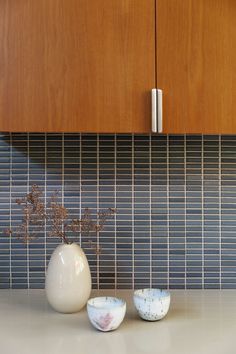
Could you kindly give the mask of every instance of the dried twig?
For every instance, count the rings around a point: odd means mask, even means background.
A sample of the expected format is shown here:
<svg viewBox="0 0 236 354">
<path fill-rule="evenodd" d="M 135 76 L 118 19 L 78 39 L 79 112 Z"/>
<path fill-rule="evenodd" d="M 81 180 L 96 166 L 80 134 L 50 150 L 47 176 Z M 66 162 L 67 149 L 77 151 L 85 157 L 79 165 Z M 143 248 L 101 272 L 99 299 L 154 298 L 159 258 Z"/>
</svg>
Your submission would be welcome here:
<svg viewBox="0 0 236 354">
<path fill-rule="evenodd" d="M 21 198 L 16 199 L 17 205 L 21 206 L 22 214 L 22 223 L 16 227 L 14 234 L 16 234 L 17 238 L 22 239 L 25 244 L 30 241 L 36 237 L 36 233 L 45 225 L 45 221 L 46 217 L 45 207 L 42 201 L 42 193 L 37 185 L 33 185 L 30 192 L 25 196 Z M 13 235 L 13 230 L 7 230 L 8 235 Z"/>
<path fill-rule="evenodd" d="M 17 199 L 16 202 L 22 209 L 23 214 L 21 225 L 17 226 L 14 232 L 11 228 L 5 232 L 11 236 L 15 233 L 18 238 L 23 240 L 26 243 L 37 237 L 36 230 L 33 232 L 36 227 L 37 232 L 44 227 L 46 222 L 48 223 L 51 228 L 48 235 L 52 237 L 57 237 L 67 244 L 71 243 L 68 237 L 68 233 L 73 233 L 77 235 L 83 235 L 87 238 L 89 246 L 94 250 L 98 256 L 101 252 L 101 248 L 98 242 L 92 241 L 89 237 L 91 233 L 95 233 L 97 241 L 99 233 L 103 230 L 108 219 L 112 218 L 117 211 L 111 207 L 105 210 L 98 211 L 93 219 L 91 210 L 89 208 L 85 208 L 81 219 L 69 219 L 68 211 L 58 200 L 59 193 L 56 191 L 51 197 L 46 208 L 42 200 L 43 193 L 36 184 L 31 187 L 31 192 L 24 197 Z"/>
</svg>

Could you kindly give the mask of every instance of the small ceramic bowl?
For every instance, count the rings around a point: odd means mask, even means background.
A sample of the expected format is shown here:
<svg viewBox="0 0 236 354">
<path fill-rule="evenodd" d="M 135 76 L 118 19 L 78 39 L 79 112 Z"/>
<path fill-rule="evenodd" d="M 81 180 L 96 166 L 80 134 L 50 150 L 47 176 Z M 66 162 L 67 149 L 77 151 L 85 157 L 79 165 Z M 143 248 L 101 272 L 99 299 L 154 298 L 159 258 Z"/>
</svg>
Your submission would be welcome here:
<svg viewBox="0 0 236 354">
<path fill-rule="evenodd" d="M 114 330 L 118 328 L 122 322 L 124 318 L 126 311 L 126 302 L 122 299 L 114 297 L 96 297 L 88 300 L 87 305 L 87 310 L 89 319 L 93 326 L 99 330 L 105 332 Z"/>
<path fill-rule="evenodd" d="M 134 292 L 133 298 L 135 307 L 140 317 L 145 320 L 150 321 L 156 321 L 162 319 L 167 313 L 169 309 L 170 303 L 170 295 L 169 291 L 157 289 L 141 289 Z"/>
</svg>

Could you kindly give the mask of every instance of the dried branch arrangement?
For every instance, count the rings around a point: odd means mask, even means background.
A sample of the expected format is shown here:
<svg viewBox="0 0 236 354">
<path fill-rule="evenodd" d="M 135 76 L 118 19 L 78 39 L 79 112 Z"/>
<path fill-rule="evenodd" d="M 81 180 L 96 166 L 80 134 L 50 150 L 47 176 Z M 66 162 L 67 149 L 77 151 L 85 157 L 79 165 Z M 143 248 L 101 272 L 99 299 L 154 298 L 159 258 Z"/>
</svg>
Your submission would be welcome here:
<svg viewBox="0 0 236 354">
<path fill-rule="evenodd" d="M 52 237 L 57 237 L 67 244 L 72 243 L 69 238 L 68 234 L 72 234 L 76 236 L 84 235 L 91 248 L 98 254 L 102 252 L 97 242 L 94 242 L 88 238 L 93 232 L 98 240 L 98 234 L 103 230 L 108 219 L 112 219 L 117 211 L 113 208 L 109 208 L 105 210 L 101 210 L 97 212 L 94 218 L 92 216 L 92 212 L 89 208 L 85 208 L 84 212 L 81 218 L 70 219 L 68 211 L 59 201 L 59 195 L 56 191 L 51 197 L 49 202 L 46 206 L 43 199 L 43 193 L 37 185 L 33 185 L 30 192 L 23 197 L 16 200 L 17 205 L 21 206 L 22 214 L 22 223 L 13 229 L 8 229 L 7 232 L 10 236 L 14 234 L 25 243 L 29 242 L 33 239 L 37 237 L 37 232 L 38 232 L 45 228 L 46 223 L 49 226 L 50 230 L 47 234 Z"/>
<path fill-rule="evenodd" d="M 22 239 L 25 244 L 30 241 L 36 237 L 36 232 L 41 230 L 41 228 L 45 225 L 45 221 L 47 217 L 44 203 L 42 201 L 42 191 L 36 185 L 32 185 L 30 193 L 25 196 L 21 198 L 16 199 L 16 204 L 20 206 L 23 214 L 21 224 L 14 229 L 9 229 L 5 231 L 10 235 L 15 234 L 17 238 Z"/>
</svg>

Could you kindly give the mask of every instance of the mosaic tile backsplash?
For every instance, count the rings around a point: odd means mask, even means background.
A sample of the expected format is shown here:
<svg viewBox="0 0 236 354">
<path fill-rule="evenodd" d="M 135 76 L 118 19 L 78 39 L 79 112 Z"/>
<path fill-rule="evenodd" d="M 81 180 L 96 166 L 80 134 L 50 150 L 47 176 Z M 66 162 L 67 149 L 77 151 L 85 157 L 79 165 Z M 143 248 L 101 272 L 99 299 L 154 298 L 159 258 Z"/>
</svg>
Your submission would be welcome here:
<svg viewBox="0 0 236 354">
<path fill-rule="evenodd" d="M 51 254 L 59 241 L 48 236 L 48 226 L 29 244 L 25 245 L 14 236 L 10 238 L 5 235 L 4 229 L 18 225 L 20 218 L 20 211 L 14 200 L 27 192 L 32 184 L 37 183 L 43 190 L 45 202 L 55 190 L 60 190 L 60 198 L 73 216 L 80 216 L 86 206 L 95 209 L 111 207 L 117 208 L 117 213 L 114 219 L 109 221 L 105 230 L 100 233 L 98 241 L 103 253 L 96 256 L 87 243 L 83 236 L 78 239 L 87 254 L 91 269 L 94 288 L 136 288 L 149 286 L 174 289 L 236 288 L 236 136 L 229 136 L 103 135 L 71 134 L 0 134 L 0 288 L 44 288 L 45 270 Z"/>
</svg>

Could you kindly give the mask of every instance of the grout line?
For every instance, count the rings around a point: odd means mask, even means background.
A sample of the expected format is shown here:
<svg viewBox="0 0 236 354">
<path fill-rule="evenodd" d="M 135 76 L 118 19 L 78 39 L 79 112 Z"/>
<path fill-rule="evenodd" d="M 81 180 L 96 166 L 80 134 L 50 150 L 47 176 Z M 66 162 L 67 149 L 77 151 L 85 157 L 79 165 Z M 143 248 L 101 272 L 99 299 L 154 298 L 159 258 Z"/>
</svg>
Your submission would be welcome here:
<svg viewBox="0 0 236 354">
<path fill-rule="evenodd" d="M 99 141 L 99 134 L 97 134 L 97 216 L 98 218 L 99 208 L 100 208 L 99 197 L 100 182 L 99 180 L 100 176 L 100 172 L 99 149 L 100 148 Z M 100 259 L 99 252 L 97 252 L 97 290 L 100 290 Z M 98 250 L 100 247 L 100 236 L 98 231 L 97 234 L 97 240 L 96 240 Z"/>
<path fill-rule="evenodd" d="M 132 186 L 131 184 L 132 192 L 132 289 L 134 289 L 135 284 L 134 277 L 135 267 L 134 250 L 134 134 L 132 134 L 132 167 L 131 165 L 132 171 L 131 170 L 132 178 Z"/>
<path fill-rule="evenodd" d="M 202 249 L 202 289 L 204 289 L 205 281 L 205 277 L 204 270 L 205 266 L 204 257 L 204 137 L 202 134 L 201 149 L 201 180 L 202 184 L 201 187 L 202 191 L 201 200 L 202 206 L 201 204 L 202 210 Z"/>
<path fill-rule="evenodd" d="M 187 286 L 187 229 L 186 225 L 187 221 L 186 222 L 187 213 L 186 215 L 187 203 L 187 193 L 186 189 L 187 187 L 186 164 L 186 133 L 184 136 L 184 227 L 185 243 L 184 241 L 185 247 L 185 253 L 184 251 L 185 257 L 185 267 L 184 265 L 185 272 L 185 276 L 184 283 L 185 281 L 184 287 L 186 290 Z"/>
<path fill-rule="evenodd" d="M 152 167 L 151 163 L 152 159 L 152 136 L 150 133 L 149 138 L 149 228 L 150 246 L 150 284 L 150 288 L 152 288 L 153 281 L 152 276 Z"/>
<path fill-rule="evenodd" d="M 114 204 L 115 210 L 117 207 L 117 183 L 116 179 L 117 171 L 117 136 L 115 133 L 114 142 Z M 115 267 L 115 291 L 117 288 L 117 219 L 116 212 L 114 216 L 115 240 L 115 245 L 114 249 L 115 253 L 114 257 Z"/>
<path fill-rule="evenodd" d="M 12 229 L 12 166 L 12 133 L 10 133 L 10 187 L 9 194 L 10 199 L 9 208 L 9 227 L 11 231 Z M 9 255 L 10 259 L 9 272 L 9 284 L 11 289 L 12 287 L 12 234 L 10 234 L 9 241 Z"/>
<path fill-rule="evenodd" d="M 170 254 L 169 256 L 170 250 L 170 220 L 169 216 L 170 208 L 169 187 L 170 180 L 169 175 L 169 135 L 167 135 L 167 149 L 166 153 L 167 157 L 167 289 L 169 289 L 170 285 L 170 273 L 169 275 L 170 269 Z"/>
<path fill-rule="evenodd" d="M 79 211 L 80 219 L 81 221 L 82 213 L 82 133 L 80 133 L 80 147 L 79 164 L 80 168 L 79 175 L 79 182 L 80 190 L 79 207 Z M 82 236 L 80 231 L 80 233 L 79 242 L 82 249 Z"/>
<path fill-rule="evenodd" d="M 27 195 L 29 192 L 29 185 L 30 181 L 29 176 L 30 166 L 30 159 L 29 152 L 30 154 L 29 139 L 29 133 L 27 133 Z M 30 285 L 29 278 L 29 241 L 27 241 L 27 259 L 27 287 L 29 290 Z M 29 225 L 28 226 L 29 228 Z"/>
<path fill-rule="evenodd" d="M 65 148 L 64 133 L 62 133 L 62 184 L 61 189 L 62 197 L 61 195 L 62 200 L 62 204 L 64 207 L 64 186 L 65 170 Z"/>
<path fill-rule="evenodd" d="M 44 168 L 45 172 L 44 177 L 44 190 L 45 190 L 44 194 L 44 198 L 45 208 L 47 208 L 47 133 L 44 134 L 45 140 L 44 158 L 45 159 Z M 47 222 L 45 219 L 44 230 L 44 239 L 45 243 L 44 252 L 45 250 L 44 257 L 45 271 L 45 275 L 46 277 L 47 263 Z"/>
<path fill-rule="evenodd" d="M 224 173 L 224 176 L 230 176 L 234 175 L 234 174 L 236 170 L 235 168 L 226 168 L 234 173 Z M 181 166 L 178 168 L 173 168 L 173 172 L 175 169 L 176 173 L 172 173 L 172 175 L 174 175 L 178 176 L 178 172 L 182 169 Z M 229 184 L 225 186 L 231 187 L 235 187 L 234 180 L 235 179 L 229 179 L 228 182 L 232 182 L 232 184 Z M 128 168 L 129 170 L 129 164 L 127 164 L 127 168 L 120 168 L 120 171 L 126 171 Z M 92 171 L 95 165 L 95 164 L 91 163 L 91 165 L 94 165 L 94 166 L 87 169 L 87 171 Z M 58 161 L 57 163 L 50 163 L 55 166 L 55 170 L 57 170 L 58 165 Z M 214 173 L 209 174 L 212 176 L 217 176 L 218 178 L 218 171 Z M 191 168 L 191 170 L 195 170 L 196 173 L 200 168 L 200 166 L 197 168 Z M 140 172 L 136 173 L 135 174 L 135 175 L 140 176 L 144 175 L 144 173 L 138 173 Z M 211 171 L 215 170 L 215 168 L 207 168 L 207 170 Z M 24 172 L 18 174 L 19 176 L 23 176 L 24 178 Z M 75 169 L 71 168 L 66 169 L 69 171 L 73 171 Z M 193 173 L 189 173 L 190 176 L 194 176 L 197 174 Z M 142 170 L 148 172 L 149 170 L 149 168 L 147 168 Z M 159 171 L 165 171 L 165 169 L 164 168 L 160 168 Z M 32 165 L 34 166 L 38 163 L 32 162 Z M 0 176 L 2 176 L 5 174 L 1 173 L 0 172 Z M 146 162 L 146 160 L 141 161 L 140 159 L 140 162 Z M 108 163 L 107 166 L 109 166 L 112 164 Z M 89 161 L 87 158 L 87 162 L 89 163 Z M 178 164 L 177 160 L 176 163 L 177 164 Z M 158 174 L 159 173 L 155 174 L 158 175 Z M 89 178 L 88 181 L 90 180 Z"/>
<path fill-rule="evenodd" d="M 222 168 L 221 164 L 222 158 L 221 154 L 222 144 L 221 135 L 219 135 L 219 253 L 220 271 L 219 277 L 220 283 L 220 289 L 222 289 L 222 253 L 221 255 L 222 249 L 221 251 L 222 244 L 221 246 L 222 238 L 222 214 L 221 216 L 222 210 L 222 189 L 221 191 L 222 186 L 221 182 L 222 178 Z"/>
<path fill-rule="evenodd" d="M 61 169 L 62 168 L 61 172 L 62 172 L 61 190 L 61 195 L 62 205 L 64 208 L 64 186 L 65 170 L 65 160 L 64 156 L 65 152 L 64 147 L 65 147 L 64 144 L 65 146 L 64 137 L 64 133 L 62 133 L 62 147 L 61 145 L 62 149 L 62 165 Z M 62 224 L 62 231 L 64 231 L 64 227 Z M 60 241 L 63 243 L 63 240 Z"/>
</svg>

